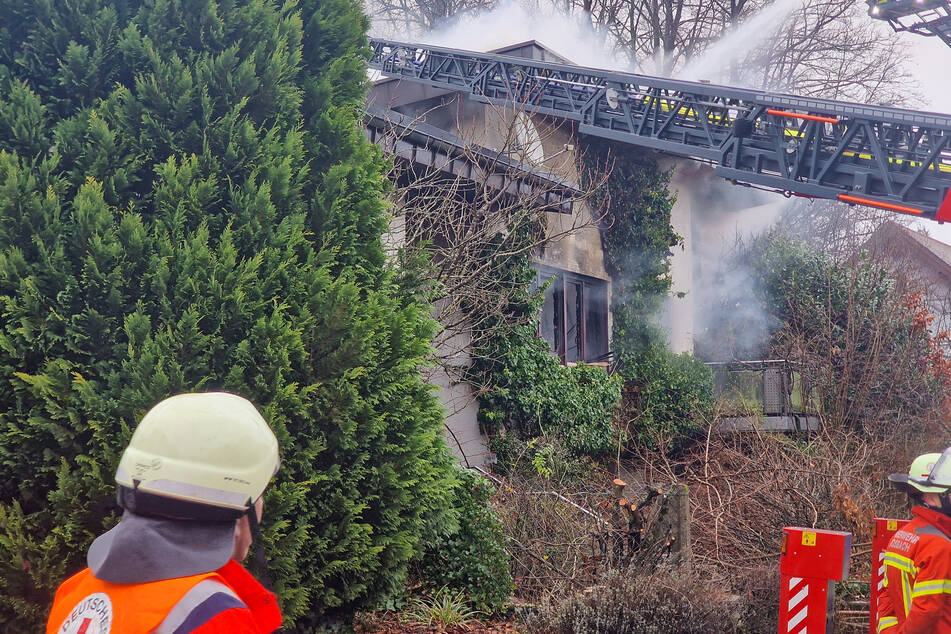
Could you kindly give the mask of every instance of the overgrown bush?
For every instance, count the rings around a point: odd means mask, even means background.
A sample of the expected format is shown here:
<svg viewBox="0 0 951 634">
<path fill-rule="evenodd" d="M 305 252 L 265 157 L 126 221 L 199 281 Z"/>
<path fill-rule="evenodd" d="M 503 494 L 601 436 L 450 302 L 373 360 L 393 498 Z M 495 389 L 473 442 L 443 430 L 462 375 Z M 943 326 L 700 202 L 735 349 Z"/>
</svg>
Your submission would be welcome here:
<svg viewBox="0 0 951 634">
<path fill-rule="evenodd" d="M 669 187 L 671 172 L 661 169 L 654 157 L 611 142 L 591 139 L 584 143 L 584 157 L 589 173 L 610 169 L 609 179 L 595 192 L 594 203 L 607 220 L 602 236 L 606 268 L 613 280 L 611 306 L 613 320 L 612 343 L 615 370 L 624 380 L 623 427 L 631 432 L 631 439 L 650 443 L 654 437 L 690 431 L 711 412 L 713 381 L 711 372 L 689 354 L 675 355 L 667 349 L 666 334 L 654 323 L 671 289 L 669 250 L 682 242 L 671 226 L 671 211 L 676 199 Z"/>
<path fill-rule="evenodd" d="M 644 347 L 638 355 L 632 355 L 626 364 L 628 380 L 624 386 L 624 414 L 623 421 L 630 436 L 646 446 L 654 446 L 659 439 L 668 439 L 692 434 L 699 430 L 712 410 L 714 395 L 713 374 L 708 366 L 691 354 L 675 354 L 659 344 L 653 343 Z"/>
<path fill-rule="evenodd" d="M 515 327 L 492 341 L 491 349 L 483 350 L 477 366 L 490 378 L 490 385 L 480 397 L 479 419 L 484 431 L 491 436 L 505 430 L 523 439 L 542 437 L 555 439 L 572 454 L 594 456 L 610 454 L 616 448 L 617 436 L 612 420 L 620 398 L 620 378 L 608 375 L 602 367 L 581 364 L 571 367 L 563 366 L 538 336 L 535 325 Z"/>
<path fill-rule="evenodd" d="M 503 610 L 514 588 L 509 570 L 505 538 L 499 518 L 490 501 L 495 492 L 493 485 L 484 478 L 467 469 L 457 468 L 458 478 L 452 490 L 450 504 L 458 515 L 458 529 L 437 536 L 427 546 L 418 568 L 417 577 L 431 593 L 438 594 L 441 589 L 462 592 L 477 610 L 489 614 Z"/>
<path fill-rule="evenodd" d="M 777 629 L 779 618 L 781 579 L 778 565 L 771 561 L 765 564 L 756 564 L 739 571 L 731 571 L 729 578 L 732 587 L 741 598 L 740 632 L 752 634 L 771 632 Z"/>
<path fill-rule="evenodd" d="M 779 586 L 774 576 L 779 564 L 778 544 L 783 526 L 809 526 L 851 532 L 854 545 L 870 542 L 874 533 L 874 517 L 904 517 L 907 511 L 903 497 L 886 481 L 886 474 L 907 469 L 912 456 L 938 444 L 937 439 L 945 433 L 937 426 L 920 428 L 916 443 L 905 445 L 897 433 L 894 442 L 874 439 L 852 429 L 830 427 L 806 439 L 777 434 L 752 432 L 739 434 L 709 428 L 702 441 L 670 451 L 665 448 L 645 453 L 645 477 L 661 488 L 677 483 L 690 487 L 692 548 L 695 564 L 728 581 L 745 602 L 743 622 L 747 632 L 762 632 L 775 629 Z M 869 559 L 855 555 L 852 572 L 860 576 Z"/>
<path fill-rule="evenodd" d="M 737 296 L 725 298 L 717 311 L 716 337 L 703 346 L 713 357 L 730 349 L 751 358 L 782 358 L 796 363 L 805 383 L 811 387 L 817 411 L 826 426 L 847 427 L 878 439 L 915 441 L 920 429 L 944 420 L 949 402 L 947 396 L 951 382 L 951 364 L 947 355 L 949 334 L 929 331 L 932 319 L 913 280 L 899 280 L 884 262 L 876 261 L 864 253 L 841 262 L 775 229 L 741 247 L 730 266 L 748 271 L 751 287 L 739 289 Z M 762 337 L 749 338 L 743 334 L 750 328 L 748 314 L 761 314 Z M 755 338 L 756 346 L 743 345 Z"/>
<path fill-rule="evenodd" d="M 554 597 L 531 610 L 525 610 L 523 620 L 529 632 L 540 634 L 723 634 L 740 631 L 744 607 L 740 597 L 728 594 L 722 584 L 685 571 L 663 569 L 652 573 L 621 572 L 615 571 L 606 574 L 599 583 L 567 597 Z"/>
<path fill-rule="evenodd" d="M 450 464 L 442 434 L 442 411 L 418 372 L 432 332 L 429 309 L 405 296 L 386 268 L 381 236 L 386 227 L 382 155 L 362 135 L 359 118 L 365 94 L 365 18 L 358 3 L 350 0 L 143 1 L 0 0 L 0 320 L 0 631 L 40 632 L 56 583 L 82 566 L 89 541 L 115 521 L 114 474 L 119 454 L 146 408 L 174 392 L 223 389 L 243 394 L 259 405 L 281 442 L 282 470 L 267 495 L 264 531 L 282 607 L 289 622 L 305 627 L 404 591 L 409 560 L 419 551 L 427 527 L 446 531 Z"/>
<path fill-rule="evenodd" d="M 594 465 L 594 460 L 586 456 L 580 456 L 567 449 L 557 437 L 536 437 L 525 441 L 513 433 L 502 432 L 489 437 L 489 448 L 495 456 L 496 461 L 493 465 L 493 473 L 502 476 L 530 476 L 541 477 L 554 486 L 563 486 L 583 482 L 591 475 Z"/>
</svg>

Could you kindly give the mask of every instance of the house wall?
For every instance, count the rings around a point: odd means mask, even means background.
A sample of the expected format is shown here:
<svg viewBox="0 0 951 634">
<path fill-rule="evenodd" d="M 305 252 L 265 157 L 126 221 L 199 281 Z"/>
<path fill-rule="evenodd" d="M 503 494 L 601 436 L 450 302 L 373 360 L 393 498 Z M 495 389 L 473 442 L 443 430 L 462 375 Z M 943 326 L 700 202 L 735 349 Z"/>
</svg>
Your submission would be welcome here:
<svg viewBox="0 0 951 634">
<path fill-rule="evenodd" d="M 661 320 L 668 337 L 668 346 L 674 353 L 693 352 L 695 307 L 694 282 L 694 244 L 693 227 L 694 209 L 703 202 L 701 194 L 703 183 L 709 180 L 708 168 L 690 162 L 665 159 L 660 161 L 662 169 L 674 169 L 671 184 L 677 195 L 675 203 L 671 211 L 671 224 L 676 233 L 683 237 L 683 246 L 672 248 L 670 273 L 672 278 L 671 292 L 665 301 Z"/>
<path fill-rule="evenodd" d="M 579 183 L 577 147 L 565 148 L 574 144 L 572 126 L 563 122 L 558 124 L 544 118 L 521 115 L 468 99 L 463 96 L 396 82 L 383 82 L 375 88 L 369 102 L 390 108 L 446 131 L 466 141 L 495 151 L 523 149 L 510 155 L 550 175 L 574 183 Z M 550 241 L 536 259 L 540 264 L 607 281 L 610 302 L 610 278 L 605 269 L 598 221 L 584 202 L 575 202 L 571 214 L 546 212 L 546 231 Z M 472 386 L 453 377 L 442 368 L 436 368 L 427 380 L 437 388 L 439 397 L 446 409 L 447 441 L 456 456 L 470 465 L 483 465 L 490 455 L 478 424 L 478 404 Z M 462 366 L 470 362 L 463 341 L 437 342 L 437 354 L 443 359 L 452 358 L 455 366 Z M 397 218 L 387 239 L 389 248 L 395 248 L 406 233 Z"/>
<path fill-rule="evenodd" d="M 669 347 L 674 353 L 693 352 L 697 337 L 717 335 L 708 331 L 710 310 L 718 309 L 725 292 L 748 287 L 752 282 L 747 272 L 731 270 L 724 276 L 723 262 L 731 255 L 737 240 L 745 240 L 764 231 L 777 221 L 789 200 L 777 194 L 733 185 L 716 176 L 712 166 L 687 160 L 660 158 L 661 168 L 674 170 L 670 185 L 677 198 L 671 213 L 672 226 L 683 239 L 683 245 L 672 247 L 671 268 L 671 294 L 666 300 L 661 320 L 667 334 Z M 725 282 L 731 289 L 721 287 Z"/>
<path fill-rule="evenodd" d="M 672 249 L 672 292 L 659 319 L 667 331 L 670 349 L 676 352 L 691 352 L 703 303 L 697 300 L 701 292 L 716 292 L 716 288 L 699 291 L 697 285 L 708 284 L 706 263 L 725 250 L 744 227 L 761 227 L 777 215 L 784 199 L 728 185 L 714 175 L 712 167 L 685 160 L 661 158 L 662 167 L 675 169 L 671 184 L 678 197 L 672 211 L 673 228 L 683 237 L 683 246 Z M 435 91 L 404 83 L 402 89 L 416 94 L 400 93 L 398 82 L 385 82 L 371 100 L 446 131 L 470 143 L 497 151 L 507 150 L 508 155 L 571 183 L 582 182 L 572 124 L 534 115 L 520 114 L 472 100 L 457 93 Z M 540 264 L 607 281 L 610 302 L 610 277 L 606 270 L 598 220 L 584 201 L 575 203 L 571 214 L 548 212 L 545 224 L 550 241 L 536 259 Z M 455 453 L 470 464 L 481 465 L 489 455 L 477 422 L 478 404 L 471 387 L 440 371 L 431 376 L 431 383 L 439 388 L 439 397 L 447 409 L 447 438 Z M 457 365 L 469 363 L 463 347 L 451 350 L 456 343 L 441 342 L 438 352 L 441 356 L 453 355 Z"/>
</svg>

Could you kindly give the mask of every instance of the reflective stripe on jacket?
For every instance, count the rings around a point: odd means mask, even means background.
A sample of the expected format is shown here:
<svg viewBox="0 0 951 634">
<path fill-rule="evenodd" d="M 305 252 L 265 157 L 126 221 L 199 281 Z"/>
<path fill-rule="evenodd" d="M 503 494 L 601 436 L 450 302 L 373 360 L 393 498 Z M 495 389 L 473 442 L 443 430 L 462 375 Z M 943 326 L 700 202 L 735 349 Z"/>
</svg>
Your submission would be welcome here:
<svg viewBox="0 0 951 634">
<path fill-rule="evenodd" d="M 951 518 L 930 509 L 915 506 L 912 510 L 914 518 L 893 536 L 885 552 L 885 590 L 879 598 L 878 611 L 879 615 L 878 632 L 888 634 L 951 634 Z"/>
<path fill-rule="evenodd" d="M 231 561 L 216 572 L 139 584 L 119 584 L 102 581 L 93 576 L 88 568 L 66 580 L 57 591 L 46 629 L 47 634 L 226 634 L 269 634 L 279 628 L 282 620 L 275 596 L 269 592 L 235 561 Z"/>
</svg>

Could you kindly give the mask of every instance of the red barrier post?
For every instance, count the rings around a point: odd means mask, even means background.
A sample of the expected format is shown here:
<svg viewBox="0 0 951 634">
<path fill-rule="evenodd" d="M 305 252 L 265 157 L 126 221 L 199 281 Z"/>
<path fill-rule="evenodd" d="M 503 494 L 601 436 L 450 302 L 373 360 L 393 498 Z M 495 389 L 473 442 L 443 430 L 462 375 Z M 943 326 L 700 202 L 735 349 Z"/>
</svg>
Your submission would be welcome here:
<svg viewBox="0 0 951 634">
<path fill-rule="evenodd" d="M 783 530 L 782 550 L 780 562 L 781 584 L 779 626 L 778 634 L 820 634 L 832 632 L 834 583 L 848 577 L 851 549 L 852 533 L 786 526 Z"/>
<path fill-rule="evenodd" d="M 910 520 L 882 518 L 875 518 L 875 532 L 872 543 L 872 558 L 870 586 L 870 613 L 869 634 L 876 634 L 878 623 L 878 599 L 884 588 L 885 569 L 884 562 L 885 551 L 893 535 Z"/>
</svg>

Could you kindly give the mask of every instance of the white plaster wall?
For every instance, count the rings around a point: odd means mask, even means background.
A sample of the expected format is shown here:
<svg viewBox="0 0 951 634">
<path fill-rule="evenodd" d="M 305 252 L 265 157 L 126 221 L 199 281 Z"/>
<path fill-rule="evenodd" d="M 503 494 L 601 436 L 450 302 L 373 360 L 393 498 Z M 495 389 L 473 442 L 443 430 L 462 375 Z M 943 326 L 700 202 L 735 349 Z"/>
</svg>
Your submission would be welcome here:
<svg viewBox="0 0 951 634">
<path fill-rule="evenodd" d="M 673 228 L 683 239 L 683 247 L 672 247 L 671 269 L 672 285 L 662 319 L 670 348 L 674 353 L 693 352 L 694 338 L 704 333 L 709 315 L 705 314 L 724 290 L 717 287 L 717 272 L 726 257 L 731 254 L 737 239 L 747 240 L 767 229 L 777 221 L 788 200 L 779 194 L 733 185 L 716 176 L 712 166 L 690 161 L 663 158 L 659 162 L 664 169 L 674 168 L 671 185 L 677 196 L 671 218 Z M 733 285 L 739 283 L 731 275 Z"/>
<path fill-rule="evenodd" d="M 695 310 L 693 288 L 694 247 L 693 222 L 694 208 L 697 203 L 695 192 L 709 177 L 702 168 L 691 162 L 660 159 L 661 168 L 675 170 L 671 182 L 672 189 L 676 191 L 677 198 L 671 213 L 671 223 L 676 233 L 683 237 L 683 245 L 672 247 L 671 268 L 672 285 L 671 292 L 666 301 L 662 322 L 668 337 L 668 343 L 670 350 L 676 353 L 693 352 L 694 325 Z"/>
<path fill-rule="evenodd" d="M 445 410 L 445 432 L 447 444 L 461 463 L 470 466 L 485 466 L 489 453 L 485 437 L 481 434 L 478 421 L 479 404 L 473 386 L 461 379 L 471 362 L 470 348 L 471 344 L 471 331 L 463 325 L 454 329 L 452 335 L 439 338 L 434 342 L 438 363 L 427 378 L 428 382 L 437 388 L 437 394 Z M 452 315 L 442 315 L 449 323 L 459 321 Z M 437 303 L 435 309 L 437 314 L 446 307 Z"/>
<path fill-rule="evenodd" d="M 464 329 L 454 336 L 435 341 L 437 364 L 424 373 L 425 381 L 436 388 L 436 394 L 445 412 L 444 432 L 446 441 L 454 456 L 467 466 L 485 466 L 490 455 L 485 437 L 480 433 L 478 419 L 478 403 L 472 386 L 458 378 L 471 360 L 468 353 L 469 335 Z M 382 238 L 388 257 L 395 257 L 396 251 L 404 245 L 406 239 L 405 216 L 397 215 L 390 219 L 389 228 Z M 440 307 L 435 306 L 437 314 Z"/>
</svg>

